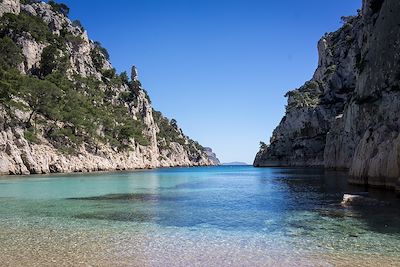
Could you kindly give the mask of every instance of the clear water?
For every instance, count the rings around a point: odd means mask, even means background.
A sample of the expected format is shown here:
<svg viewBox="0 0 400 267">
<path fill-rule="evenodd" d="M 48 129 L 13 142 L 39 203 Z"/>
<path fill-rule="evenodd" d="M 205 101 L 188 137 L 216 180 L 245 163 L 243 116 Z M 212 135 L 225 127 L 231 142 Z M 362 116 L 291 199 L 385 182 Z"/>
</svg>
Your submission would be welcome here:
<svg viewBox="0 0 400 267">
<path fill-rule="evenodd" d="M 45 176 L 7 177 L 0 178 L 0 266 L 7 266 L 174 266 L 377 266 L 400 266 L 400 201 L 393 193 L 369 192 L 375 202 L 343 208 L 340 204 L 344 192 L 360 192 L 364 188 L 347 186 L 345 174 L 308 169 L 258 168 L 247 166 L 229 167 L 178 168 L 131 172 Z"/>
</svg>

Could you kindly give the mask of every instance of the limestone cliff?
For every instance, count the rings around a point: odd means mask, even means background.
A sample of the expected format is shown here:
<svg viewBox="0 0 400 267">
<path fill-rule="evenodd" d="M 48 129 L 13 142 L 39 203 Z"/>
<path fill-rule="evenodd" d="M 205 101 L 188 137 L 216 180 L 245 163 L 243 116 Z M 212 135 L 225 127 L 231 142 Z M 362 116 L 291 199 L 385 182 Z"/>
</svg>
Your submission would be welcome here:
<svg viewBox="0 0 400 267">
<path fill-rule="evenodd" d="M 50 1 L 46 3 L 37 1 L 1 0 L 0 5 L 0 91 L 0 174 L 37 174 L 55 172 L 75 172 L 180 166 L 195 166 L 216 164 L 208 156 L 203 147 L 183 134 L 175 120 L 168 120 L 160 112 L 153 110 L 149 97 L 137 78 L 137 69 L 133 67 L 130 81 L 126 73 L 117 74 L 110 63 L 108 53 L 100 44 L 89 39 L 87 33 L 78 21 L 71 21 L 68 17 L 68 6 Z"/>
<path fill-rule="evenodd" d="M 288 93 L 288 103 L 285 116 L 274 132 L 269 145 L 263 145 L 255 158 L 254 166 L 323 166 L 330 168 L 349 170 L 352 183 L 374 185 L 400 189 L 400 123 L 399 119 L 400 105 L 400 16 L 400 2 L 396 0 L 364 0 L 358 15 L 354 17 L 343 17 L 343 27 L 337 31 L 325 35 L 318 43 L 319 58 L 318 67 L 312 79 L 300 88 Z"/>
<path fill-rule="evenodd" d="M 221 164 L 219 158 L 218 160 L 217 156 L 210 147 L 204 147 L 204 150 L 208 157 L 213 163 L 215 165 L 219 165 Z"/>
</svg>

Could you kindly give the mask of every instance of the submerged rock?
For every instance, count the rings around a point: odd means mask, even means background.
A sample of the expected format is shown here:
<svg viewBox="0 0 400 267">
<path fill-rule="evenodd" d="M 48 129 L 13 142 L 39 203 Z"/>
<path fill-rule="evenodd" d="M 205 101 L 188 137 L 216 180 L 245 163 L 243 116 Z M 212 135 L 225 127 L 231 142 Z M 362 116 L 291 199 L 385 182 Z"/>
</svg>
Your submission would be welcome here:
<svg viewBox="0 0 400 267">
<path fill-rule="evenodd" d="M 348 194 L 344 194 L 343 199 L 341 203 L 342 206 L 382 206 L 389 205 L 387 202 L 381 201 L 377 199 L 370 197 L 368 193 L 366 192 L 360 192 L 362 193 Z"/>
<path fill-rule="evenodd" d="M 364 193 L 366 194 L 344 194 L 343 199 L 341 203 L 342 206 L 354 205 L 361 204 L 365 203 L 368 195 L 368 193 Z"/>
</svg>

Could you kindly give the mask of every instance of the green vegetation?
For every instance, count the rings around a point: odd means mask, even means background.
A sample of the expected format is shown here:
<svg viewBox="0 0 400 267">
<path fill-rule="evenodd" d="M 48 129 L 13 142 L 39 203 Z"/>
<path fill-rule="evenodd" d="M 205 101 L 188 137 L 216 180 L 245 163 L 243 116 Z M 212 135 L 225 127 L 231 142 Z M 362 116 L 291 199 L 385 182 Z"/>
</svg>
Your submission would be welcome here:
<svg viewBox="0 0 400 267">
<path fill-rule="evenodd" d="M 299 89 L 300 90 L 294 90 L 289 92 L 284 96 L 290 98 L 288 108 L 307 107 L 314 107 L 318 105 L 320 103 L 321 93 L 314 91 L 307 91 Z"/>
<path fill-rule="evenodd" d="M 55 1 L 51 0 L 49 0 L 48 3 L 52 8 L 54 12 L 60 13 L 61 14 L 67 17 L 70 11 L 69 7 L 63 3 L 56 3 Z"/>
<path fill-rule="evenodd" d="M 126 71 L 122 72 L 119 76 L 122 82 L 122 83 L 127 84 L 129 84 L 129 80 L 128 75 Z"/>
<path fill-rule="evenodd" d="M 104 60 L 109 60 L 110 58 L 108 51 L 104 48 L 102 46 L 100 42 L 94 42 L 95 48 L 92 50 L 90 55 L 94 65 L 97 71 L 101 72 L 103 69 L 104 64 Z"/>
<path fill-rule="evenodd" d="M 75 48 L 79 47 L 84 41 L 81 36 L 76 36 L 64 29 L 63 28 L 60 32 L 60 35 L 58 43 L 58 47 L 62 48 L 64 46 L 66 42 L 69 43 Z"/>
<path fill-rule="evenodd" d="M 342 16 L 341 19 L 342 24 L 352 24 L 354 20 L 356 17 L 354 16 Z"/>
<path fill-rule="evenodd" d="M 97 71 L 101 71 L 103 68 L 103 59 L 102 55 L 98 52 L 99 51 L 95 49 L 91 51 L 90 54 L 92 61 Z"/>
<path fill-rule="evenodd" d="M 333 65 L 335 64 L 331 65 L 326 69 L 326 70 L 324 74 L 327 75 L 334 73 L 337 69 L 337 65 Z"/>
<path fill-rule="evenodd" d="M 149 145 L 149 137 L 144 134 L 145 127 L 142 116 L 138 114 L 139 119 L 133 119 L 127 107 L 137 103 L 139 94 L 144 91 L 146 97 L 150 103 L 149 95 L 141 86 L 139 81 L 130 81 L 127 72 L 117 74 L 115 69 L 104 69 L 104 62 L 110 58 L 108 52 L 99 42 L 95 43 L 90 55 L 95 67 L 101 74 L 101 79 L 94 77 L 83 77 L 70 71 L 70 53 L 68 47 L 79 47 L 83 42 L 82 37 L 69 32 L 65 26 L 60 32 L 59 36 L 52 34 L 47 24 L 40 19 L 22 11 L 19 15 L 5 14 L 0 20 L 0 106 L 8 113 L 13 125 L 25 129 L 24 136 L 31 143 L 40 143 L 40 137 L 45 138 L 63 154 L 73 154 L 83 145 L 90 151 L 96 152 L 101 144 L 109 144 L 116 151 L 130 149 L 134 142 L 145 146 Z M 198 143 L 185 137 L 180 131 L 175 120 L 170 121 L 159 112 L 154 111 L 154 118 L 160 130 L 157 140 L 168 148 L 171 142 L 179 143 L 189 151 L 189 155 L 194 158 L 200 156 L 198 152 L 203 149 Z M 36 42 L 45 44 L 39 64 L 26 75 L 21 74 L 17 69 L 24 60 L 21 48 L 15 43 L 20 36 L 28 36 L 28 32 Z M 67 16 L 70 9 L 63 4 L 58 4 L 53 1 L 48 1 L 53 10 Z M 18 119 L 14 116 L 16 110 L 21 110 L 27 112 L 26 120 Z M 117 89 L 127 85 L 130 90 L 122 93 Z M 31 4 L 35 0 L 24 0 L 23 3 Z M 73 25 L 77 27 L 82 27 L 78 20 Z"/>
<path fill-rule="evenodd" d="M 65 73 L 68 69 L 70 65 L 69 60 L 68 61 L 69 55 L 66 53 L 61 51 L 55 44 L 51 44 L 43 49 L 42 56 L 41 54 L 40 68 L 39 70 L 42 77 L 44 77 L 50 74 L 55 71 L 58 71 L 62 73 Z"/>
<path fill-rule="evenodd" d="M 29 32 L 34 39 L 39 42 L 50 40 L 54 38 L 47 25 L 38 17 L 32 16 L 22 11 L 19 15 L 8 13 L 3 15 L 0 19 L 0 37 L 11 35 L 21 35 L 26 32 Z"/>
<path fill-rule="evenodd" d="M 347 43 L 348 45 L 349 43 L 349 45 L 353 43 L 354 39 L 355 38 L 349 35 L 346 35 L 345 39 Z"/>
<path fill-rule="evenodd" d="M 167 144 L 168 147 L 171 142 L 176 142 L 182 145 L 185 145 L 185 140 L 181 135 L 177 128 L 175 128 L 172 124 L 167 118 L 163 116 L 161 112 L 153 110 L 153 115 L 155 122 L 158 126 L 160 131 L 157 136 L 158 140 L 159 141 L 164 140 Z M 176 120 L 172 120 L 175 122 L 176 124 Z"/>
<path fill-rule="evenodd" d="M 361 74 L 364 70 L 367 62 L 366 58 L 365 60 L 366 55 L 361 55 L 361 53 L 360 53 L 356 55 L 356 67 L 358 70 L 359 74 Z"/>
<path fill-rule="evenodd" d="M 145 92 L 147 100 L 151 103 L 149 97 L 147 93 L 144 89 L 141 88 L 141 85 L 139 81 L 129 81 L 126 72 L 124 72 L 117 76 L 112 80 L 111 79 L 110 83 L 114 83 L 114 85 L 118 84 L 118 83 L 127 85 L 129 88 L 129 92 L 122 92 L 119 96 L 120 100 L 124 101 L 125 102 L 134 103 L 132 104 L 137 105 L 137 98 L 139 94 L 140 90 L 142 90 Z"/>
<path fill-rule="evenodd" d="M 125 149 L 129 147 L 131 138 L 143 145 L 148 145 L 148 141 L 142 134 L 144 127 L 143 123 L 131 118 L 126 107 L 114 105 L 104 101 L 105 94 L 95 86 L 99 83 L 92 78 L 80 78 L 75 82 L 69 80 L 57 71 L 47 75 L 43 80 L 33 76 L 24 76 L 13 70 L 0 70 L 1 81 L 0 86 L 0 102 L 9 108 L 16 107 L 17 103 L 14 99 L 23 99 L 25 110 L 31 111 L 28 120 L 24 122 L 28 128 L 37 125 L 40 118 L 44 118 L 45 137 L 49 138 L 57 146 L 59 142 L 68 147 L 76 147 L 84 141 L 89 143 L 104 142 L 110 143 L 118 149 Z M 103 135 L 97 133 L 100 127 L 103 131 Z M 60 127 L 59 121 L 65 126 Z"/>
<path fill-rule="evenodd" d="M 45 48 L 44 48 L 41 56 L 40 67 L 41 72 L 43 76 L 46 76 L 52 73 L 52 72 L 57 66 L 57 60 L 56 62 L 58 50 L 56 46 L 52 45 L 50 45 Z"/>
<path fill-rule="evenodd" d="M 29 125 L 31 124 L 31 120 L 36 117 L 36 114 L 41 114 L 48 119 L 54 120 L 58 120 L 62 119 L 61 114 L 59 109 L 59 105 L 62 95 L 62 91 L 54 84 L 46 80 L 42 80 L 32 77 L 22 79 L 18 92 L 21 97 L 25 100 L 31 112 L 27 123 Z"/>
<path fill-rule="evenodd" d="M 27 128 L 29 129 L 25 130 L 24 135 L 25 139 L 29 141 L 30 143 L 34 143 L 35 144 L 39 143 L 39 141 L 36 134 L 34 129 L 32 128 Z"/>
<path fill-rule="evenodd" d="M 187 147 L 186 148 L 189 152 L 189 156 L 193 157 L 191 158 L 194 159 L 199 159 L 199 151 L 204 151 L 204 147 L 199 144 L 198 142 L 191 139 L 188 140 L 189 144 L 185 146 Z"/>
<path fill-rule="evenodd" d="M 6 69 L 15 68 L 23 61 L 22 50 L 7 36 L 0 39 L 0 66 L 2 66 Z"/>
<path fill-rule="evenodd" d="M 171 121 L 167 118 L 163 116 L 161 112 L 153 110 L 153 115 L 155 123 L 158 125 L 160 131 L 157 136 L 157 140 L 161 146 L 165 141 L 166 145 L 161 147 L 161 149 L 165 149 L 169 147 L 172 142 L 178 143 L 184 147 L 189 153 L 189 156 L 193 159 L 198 159 L 199 155 L 199 151 L 204 151 L 204 148 L 197 142 L 190 139 L 186 142 L 184 136 L 180 131 L 177 125 L 177 121 L 173 118 Z"/>
<path fill-rule="evenodd" d="M 66 42 L 78 47 L 83 42 L 82 38 L 64 30 L 60 30 L 60 36 L 52 35 L 48 27 L 41 19 L 23 12 L 19 15 L 7 14 L 0 19 L 0 100 L 3 106 L 9 111 L 13 108 L 23 109 L 30 112 L 28 120 L 23 122 L 29 130 L 26 131 L 27 140 L 34 142 L 38 123 L 44 130 L 43 134 L 58 148 L 70 152 L 83 142 L 94 144 L 100 142 L 109 143 L 118 149 L 124 149 L 129 147 L 132 138 L 137 142 L 143 145 L 148 145 L 148 141 L 142 134 L 144 127 L 143 123 L 131 118 L 126 107 L 113 105 L 106 101 L 106 91 L 100 90 L 101 82 L 92 77 L 84 78 L 76 75 L 71 79 L 67 78 L 66 72 L 69 67 L 69 55 L 66 49 Z M 21 50 L 9 36 L 16 37 L 25 33 L 29 32 L 36 41 L 50 43 L 42 52 L 39 70 L 33 75 L 21 75 L 15 68 L 22 62 L 23 58 Z M 127 81 L 127 74 L 119 77 L 114 69 L 104 71 L 103 75 L 106 79 L 107 85 L 121 85 Z M 98 66 L 102 66 L 104 59 L 109 58 L 107 51 L 97 42 L 95 51 L 102 57 L 96 62 Z M 54 10 L 67 16 L 68 9 L 65 5 L 49 2 Z"/>
<path fill-rule="evenodd" d="M 353 16 L 342 16 L 341 19 L 342 24 L 343 22 L 343 27 L 338 32 L 344 31 L 348 31 L 352 29 L 354 21 L 354 19 L 357 17 Z"/>
<path fill-rule="evenodd" d="M 268 148 L 268 146 L 265 142 L 261 141 L 260 142 L 260 150 L 264 150 Z"/>
<path fill-rule="evenodd" d="M 103 77 L 108 79 L 112 79 L 116 77 L 116 70 L 113 68 L 111 69 L 104 70 L 100 73 L 102 73 Z"/>
<path fill-rule="evenodd" d="M 41 1 L 42 0 L 20 0 L 20 3 L 25 5 L 30 4 L 37 3 Z"/>
<path fill-rule="evenodd" d="M 75 27 L 77 27 L 80 28 L 83 32 L 84 28 L 81 22 L 79 21 L 81 20 L 76 20 L 72 21 L 72 25 Z"/>
</svg>

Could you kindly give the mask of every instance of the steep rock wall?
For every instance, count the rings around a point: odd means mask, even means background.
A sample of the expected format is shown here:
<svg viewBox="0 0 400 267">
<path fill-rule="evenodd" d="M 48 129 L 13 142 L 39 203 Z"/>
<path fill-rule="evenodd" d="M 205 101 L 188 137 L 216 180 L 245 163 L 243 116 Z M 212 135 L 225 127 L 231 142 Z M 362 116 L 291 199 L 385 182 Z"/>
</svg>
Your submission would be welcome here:
<svg viewBox="0 0 400 267">
<path fill-rule="evenodd" d="M 274 132 L 269 145 L 261 148 L 254 161 L 254 166 L 324 166 L 328 168 L 347 169 L 352 177 L 350 182 L 400 189 L 399 113 L 400 103 L 400 31 L 400 2 L 395 0 L 364 0 L 362 9 L 356 17 L 344 17 L 344 26 L 336 32 L 328 34 L 321 39 L 318 45 L 319 55 L 319 65 L 312 79 L 301 88 L 288 93 L 288 104 L 285 117 Z"/>
</svg>

